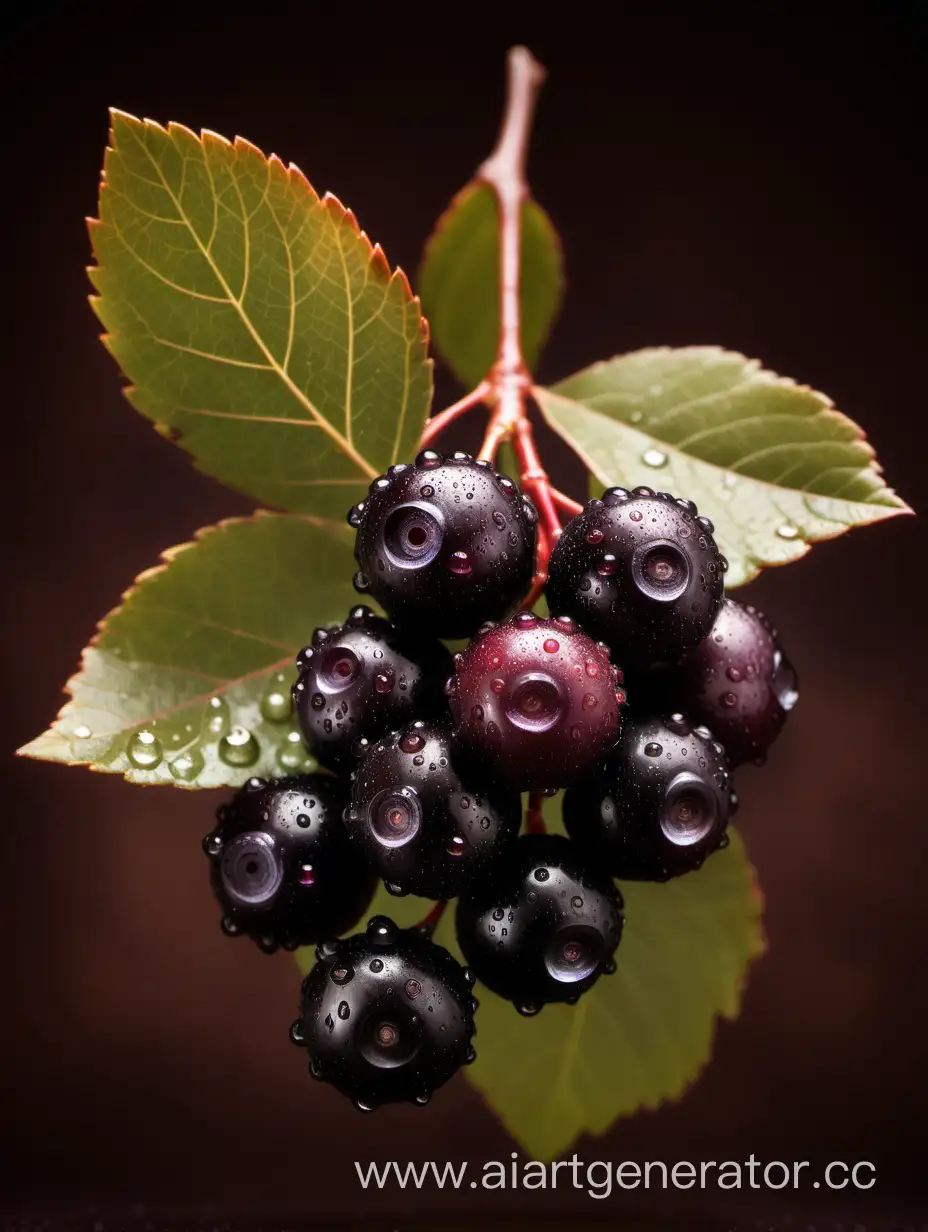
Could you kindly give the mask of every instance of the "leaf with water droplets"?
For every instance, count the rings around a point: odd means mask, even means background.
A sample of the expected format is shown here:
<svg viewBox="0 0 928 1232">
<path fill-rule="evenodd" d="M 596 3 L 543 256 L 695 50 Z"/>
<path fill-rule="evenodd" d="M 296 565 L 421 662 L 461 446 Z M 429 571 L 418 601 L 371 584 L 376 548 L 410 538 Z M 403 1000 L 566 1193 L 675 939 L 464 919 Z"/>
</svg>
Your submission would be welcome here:
<svg viewBox="0 0 928 1232">
<path fill-rule="evenodd" d="M 427 245 L 419 275 L 419 289 L 437 349 L 462 383 L 474 387 L 487 373 L 497 356 L 499 325 L 499 236 L 496 200 L 492 189 L 482 184 L 470 184 L 457 195 L 439 221 Z M 561 243 L 548 214 L 532 199 L 523 206 L 520 279 L 521 339 L 525 363 L 533 367 L 560 308 L 564 285 Z"/>
<path fill-rule="evenodd" d="M 342 622 L 357 598 L 352 586 L 352 535 L 345 523 L 261 512 L 250 518 L 230 520 L 200 532 L 195 541 L 164 553 L 165 564 L 143 573 L 120 607 L 102 622 L 98 634 L 84 653 L 80 672 L 67 684 L 71 697 L 50 729 L 19 751 L 24 755 L 118 773 L 135 782 L 196 787 L 238 785 L 254 774 L 268 777 L 313 769 L 293 716 L 289 689 L 296 677 L 295 656 L 318 625 Z"/>
<path fill-rule="evenodd" d="M 616 1119 L 681 1097 L 709 1060 L 717 1020 L 737 1017 L 748 967 L 764 951 L 761 898 L 740 837 L 734 833 L 728 848 L 709 857 L 702 869 L 666 883 L 622 883 L 626 918 L 625 933 L 616 955 L 616 973 L 602 976 L 575 1006 L 548 1005 L 534 1018 L 522 1018 L 512 1006 L 478 983 L 477 1060 L 465 1073 L 530 1157 L 546 1161 L 562 1153 L 582 1134 L 603 1135 Z M 449 911 L 435 937 L 459 957 Z M 562 832 L 557 801 L 545 801 L 547 828 Z"/>
<path fill-rule="evenodd" d="M 730 563 L 726 587 L 745 583 L 767 565 L 783 564 L 804 554 L 813 542 L 834 537 L 851 528 L 911 511 L 884 482 L 873 452 L 857 425 L 835 409 L 826 396 L 763 369 L 758 362 L 714 347 L 650 348 L 596 364 L 549 388 L 534 391 L 547 421 L 583 459 L 593 475 L 593 495 L 600 495 L 604 487 L 647 485 L 693 500 L 714 523 L 717 541 Z"/>
<path fill-rule="evenodd" d="M 193 455 L 202 470 L 269 503 L 294 511 L 327 514 L 335 504 L 340 512 L 363 497 L 370 479 L 413 454 L 431 399 L 432 376 L 425 320 L 401 270 L 391 271 L 381 249 L 371 244 L 351 213 L 330 195 L 319 198 L 299 170 L 237 138 L 234 143 L 208 131 L 199 136 L 179 124 L 163 127 L 114 110 L 100 196 L 100 217 L 89 225 L 97 265 L 89 274 L 98 294 L 91 302 L 107 331 L 105 342 L 132 384 L 126 392 L 133 405 Z"/>
</svg>

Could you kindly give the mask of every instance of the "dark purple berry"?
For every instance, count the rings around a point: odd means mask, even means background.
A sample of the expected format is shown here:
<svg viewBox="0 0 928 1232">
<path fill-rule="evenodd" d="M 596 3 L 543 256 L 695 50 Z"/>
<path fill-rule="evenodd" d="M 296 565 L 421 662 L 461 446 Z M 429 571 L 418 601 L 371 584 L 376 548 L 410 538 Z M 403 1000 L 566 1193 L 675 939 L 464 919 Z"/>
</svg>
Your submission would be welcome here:
<svg viewBox="0 0 928 1232">
<path fill-rule="evenodd" d="M 459 775 L 447 726 L 418 722 L 379 741 L 364 754 L 353 777 L 352 802 L 345 818 L 349 832 L 362 856 L 393 891 L 443 899 L 456 896 L 470 884 L 487 876 L 502 852 L 515 841 L 521 822 L 520 799 L 516 792 L 495 790 L 486 792 L 467 775 Z"/>
<path fill-rule="evenodd" d="M 566 830 L 590 859 L 600 863 L 620 879 L 662 881 L 700 867 L 707 856 L 727 842 L 726 829 L 731 809 L 731 781 L 722 748 L 705 728 L 694 729 L 682 714 L 667 717 L 625 721 L 620 741 L 599 773 L 565 793 L 563 811 Z"/>
<path fill-rule="evenodd" d="M 624 665 L 675 659 L 698 644 L 708 633 L 722 601 L 725 561 L 717 549 L 709 519 L 696 517 L 693 504 L 643 487 L 630 492 L 613 488 L 569 522 L 558 540 L 550 560 L 546 595 L 551 612 L 573 616 L 588 634 L 607 643 Z"/>
<path fill-rule="evenodd" d="M 433 636 L 455 638 L 470 635 L 483 621 L 504 617 L 527 592 L 533 575 L 536 529 L 535 509 L 511 481 L 462 453 L 444 456 L 426 450 L 413 464 L 395 468 L 372 484 L 369 497 L 349 513 L 349 521 L 357 530 L 355 553 L 360 570 L 354 582 L 359 589 L 369 592 L 398 624 L 426 630 Z"/>
<path fill-rule="evenodd" d="M 619 686 L 620 675 L 610 662 L 608 652 L 579 630 L 571 617 L 541 618 L 529 613 L 519 613 L 504 625 L 485 630 L 456 660 L 456 673 L 450 685 L 450 704 L 455 723 L 455 746 L 488 778 L 525 791 L 561 787 L 582 777 L 616 743 L 625 693 Z"/>
<path fill-rule="evenodd" d="M 471 992 L 473 978 L 448 952 L 417 932 L 401 930 L 385 916 L 371 919 L 367 931 L 319 949 L 317 963 L 302 985 L 300 1016 L 291 1029 L 291 1038 L 309 1051 L 311 1075 L 336 1087 L 365 1112 L 391 1102 L 427 1103 L 431 1093 L 476 1056 L 471 1043 L 476 1005 Z"/>
<path fill-rule="evenodd" d="M 450 655 L 436 638 L 399 630 L 365 606 L 356 607 L 342 626 L 316 630 L 311 645 L 302 650 L 297 660 L 300 673 L 292 691 L 299 722 L 311 752 L 327 767 L 340 771 L 354 766 L 353 745 L 360 739 L 375 740 L 395 727 L 417 718 L 437 717 L 447 709 L 443 686 L 451 665 Z"/>
<path fill-rule="evenodd" d="M 224 912 L 222 923 L 225 933 L 250 935 L 265 951 L 308 944 L 353 927 L 368 907 L 376 883 L 351 846 L 341 818 L 348 799 L 343 786 L 329 775 L 311 775 L 271 781 L 253 779 L 217 811 L 218 826 L 204 839 L 204 848 L 211 861 L 211 883 Z"/>
<path fill-rule="evenodd" d="M 550 1002 L 575 1002 L 602 974 L 614 971 L 613 956 L 620 940 L 624 921 L 621 896 L 608 876 L 585 861 L 573 843 L 558 835 L 528 835 L 520 838 L 513 852 L 502 862 L 491 881 L 476 887 L 459 901 L 456 921 L 458 944 L 477 978 L 502 997 L 512 1001 L 523 1014 L 531 1014 Z"/>
<path fill-rule="evenodd" d="M 709 636 L 685 658 L 681 667 L 674 675 L 674 687 L 678 702 L 695 720 L 708 726 L 724 746 L 731 766 L 762 758 L 779 733 L 798 699 L 798 676 L 782 650 L 775 630 L 762 612 L 731 599 L 725 600 Z"/>
</svg>

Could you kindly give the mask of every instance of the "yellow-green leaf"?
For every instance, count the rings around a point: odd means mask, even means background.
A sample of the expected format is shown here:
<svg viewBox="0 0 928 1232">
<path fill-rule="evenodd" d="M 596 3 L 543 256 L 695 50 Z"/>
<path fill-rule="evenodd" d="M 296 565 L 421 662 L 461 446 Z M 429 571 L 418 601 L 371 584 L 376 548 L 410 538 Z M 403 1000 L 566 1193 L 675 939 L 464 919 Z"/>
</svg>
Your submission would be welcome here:
<svg viewBox="0 0 928 1232">
<path fill-rule="evenodd" d="M 497 355 L 500 316 L 498 215 L 493 189 L 481 184 L 470 184 L 457 195 L 439 221 L 427 245 L 419 275 L 420 293 L 437 349 L 462 383 L 472 388 L 487 374 Z M 532 369 L 558 312 L 563 295 L 564 283 L 561 244 L 549 216 L 533 199 L 523 206 L 520 275 L 521 343 L 527 365 Z"/>
<path fill-rule="evenodd" d="M 233 143 L 207 130 L 200 137 L 181 125 L 161 126 L 114 111 L 100 194 L 100 218 L 89 224 L 97 266 L 88 272 L 99 295 L 92 302 L 107 332 L 105 342 L 133 386 L 126 391 L 132 404 L 193 455 L 201 470 L 282 509 L 318 513 L 348 509 L 388 465 L 412 456 L 431 399 L 432 373 L 427 354 L 427 327 L 402 271 L 391 271 L 380 247 L 372 245 L 351 214 L 332 196 L 319 197 L 301 173 L 239 138 Z"/>
<path fill-rule="evenodd" d="M 141 575 L 121 606 L 101 623 L 98 634 L 84 652 L 80 671 L 67 684 L 71 697 L 50 729 L 19 751 L 22 755 L 120 773 L 133 782 L 194 787 L 236 786 L 253 774 L 269 776 L 312 770 L 292 712 L 290 686 L 296 676 L 295 657 L 316 626 L 342 622 L 353 603 L 351 537 L 346 524 L 261 512 L 251 518 L 230 520 L 200 532 L 195 541 L 164 552 L 165 563 Z"/>
<path fill-rule="evenodd" d="M 827 396 L 763 369 L 758 362 L 714 347 L 645 349 L 593 365 L 547 389 L 536 389 L 536 397 L 548 422 L 583 459 L 594 477 L 594 495 L 600 495 L 604 487 L 645 485 L 691 499 L 715 524 L 717 539 L 731 566 L 725 584 L 730 588 L 750 580 L 766 565 L 783 564 L 804 554 L 813 542 L 834 537 L 855 525 L 866 524 L 912 511 L 884 482 L 873 451 L 858 426 L 834 408 Z"/>
</svg>

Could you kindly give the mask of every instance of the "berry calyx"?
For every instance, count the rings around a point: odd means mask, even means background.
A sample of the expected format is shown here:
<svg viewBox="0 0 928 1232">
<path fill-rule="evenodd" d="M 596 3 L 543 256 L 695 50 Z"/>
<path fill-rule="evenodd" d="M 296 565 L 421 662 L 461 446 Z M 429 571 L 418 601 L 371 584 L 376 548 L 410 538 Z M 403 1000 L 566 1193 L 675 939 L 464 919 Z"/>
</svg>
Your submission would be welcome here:
<svg viewBox="0 0 928 1232">
<path fill-rule="evenodd" d="M 716 547 L 711 520 L 698 516 L 694 503 L 640 486 L 631 492 L 621 488 L 608 489 L 601 500 L 592 500 L 564 529 L 551 556 L 546 594 L 551 612 L 570 615 L 593 637 L 605 641 L 625 664 L 672 660 L 698 644 L 708 633 L 722 601 L 726 563 Z"/>
<path fill-rule="evenodd" d="M 456 671 L 449 685 L 451 710 L 455 723 L 455 747 L 489 779 L 524 791 L 563 787 L 583 776 L 614 744 L 619 734 L 620 710 L 625 700 L 618 671 L 611 663 L 606 646 L 595 644 L 570 617 L 542 618 L 523 611 L 504 624 L 487 628 L 455 659 Z"/>
<path fill-rule="evenodd" d="M 284 778 L 270 782 L 254 777 L 217 811 L 218 826 L 204 839 L 203 847 L 210 860 L 211 885 L 224 911 L 221 927 L 229 935 L 245 934 L 253 938 L 266 952 L 313 943 L 326 936 L 336 935 L 354 926 L 369 905 L 375 886 L 374 879 L 350 844 L 341 819 L 347 798 L 341 783 L 329 776 L 310 775 Z"/>
<path fill-rule="evenodd" d="M 724 745 L 729 764 L 735 766 L 749 760 L 762 759 L 782 728 L 798 699 L 798 682 L 796 672 L 784 654 L 775 629 L 761 611 L 726 598 L 708 637 L 686 657 L 672 680 L 677 702 L 695 721 L 708 726 Z"/>
<path fill-rule="evenodd" d="M 354 582 L 358 590 L 371 593 L 397 624 L 428 630 L 434 637 L 455 638 L 470 635 L 483 621 L 504 617 L 528 591 L 533 573 L 537 517 L 533 506 L 509 478 L 496 473 L 491 465 L 462 452 L 444 456 L 427 449 L 411 464 L 398 464 L 371 484 L 369 497 L 350 511 L 349 522 L 357 531 L 355 553 L 359 569 Z"/>
<path fill-rule="evenodd" d="M 663 881 L 700 867 L 708 855 L 727 843 L 726 826 L 733 808 L 730 776 L 722 747 L 705 727 L 694 728 L 681 713 L 665 718 L 627 719 L 619 742 L 598 774 L 564 794 L 563 813 L 566 830 L 591 860 L 601 861 L 611 874 L 621 879 Z"/>
<path fill-rule="evenodd" d="M 442 685 L 452 662 L 449 654 L 437 639 L 400 630 L 362 604 L 354 608 L 343 625 L 316 629 L 310 644 L 296 657 L 300 675 L 292 688 L 296 711 L 308 747 L 322 764 L 334 770 L 344 770 L 354 765 L 353 746 L 358 739 L 375 740 L 393 728 L 418 717 L 437 717 L 447 708 Z"/>
<path fill-rule="evenodd" d="M 375 915 L 364 932 L 317 949 L 317 963 L 302 985 L 300 1015 L 290 1030 L 293 1041 L 308 1050 L 312 1077 L 332 1084 L 365 1112 L 385 1103 L 411 1101 L 421 1105 L 463 1065 L 475 1059 L 473 1045 L 475 1001 L 471 991 L 473 977 L 446 950 L 416 932 L 400 930 L 388 917 Z"/>
<path fill-rule="evenodd" d="M 347 828 L 359 852 L 393 892 L 442 899 L 458 896 L 472 882 L 488 876 L 496 860 L 515 841 L 521 823 L 520 798 L 514 791 L 486 790 L 459 771 L 447 726 L 419 721 L 382 739 L 363 754 L 353 778 L 351 804 L 345 816 Z"/>
<path fill-rule="evenodd" d="M 527 835 L 520 838 L 513 852 L 501 865 L 490 882 L 478 886 L 459 900 L 456 918 L 457 936 L 462 952 L 478 979 L 529 1016 L 550 1002 L 574 1002 L 603 975 L 615 970 L 613 956 L 620 941 L 624 922 L 621 896 L 610 879 L 584 861 L 578 849 L 568 840 L 558 835 Z"/>
</svg>

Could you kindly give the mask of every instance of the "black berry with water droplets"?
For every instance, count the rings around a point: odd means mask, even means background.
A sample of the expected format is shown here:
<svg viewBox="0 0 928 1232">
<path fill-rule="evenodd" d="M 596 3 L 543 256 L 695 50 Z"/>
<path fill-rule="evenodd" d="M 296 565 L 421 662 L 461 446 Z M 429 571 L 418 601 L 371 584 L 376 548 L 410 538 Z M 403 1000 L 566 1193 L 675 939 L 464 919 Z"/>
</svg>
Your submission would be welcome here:
<svg viewBox="0 0 928 1232">
<path fill-rule="evenodd" d="M 599 773 L 565 793 L 563 811 L 566 830 L 590 859 L 605 866 L 617 878 L 662 881 L 700 867 L 708 855 L 727 843 L 726 828 L 732 809 L 731 780 L 722 745 L 714 741 L 707 728 L 694 728 L 683 715 L 675 714 L 666 718 L 627 719 L 618 744 Z"/>
<path fill-rule="evenodd" d="M 400 630 L 365 606 L 356 607 L 341 626 L 316 629 L 310 644 L 298 656 L 299 677 L 292 689 L 299 722 L 311 752 L 325 765 L 334 770 L 344 770 L 354 765 L 352 748 L 359 739 L 377 739 L 391 729 L 417 718 L 436 717 L 447 709 L 443 686 L 451 665 L 450 655 L 436 638 Z"/>
<path fill-rule="evenodd" d="M 520 612 L 507 623 L 484 630 L 456 660 L 456 671 L 449 687 L 457 750 L 488 778 L 525 791 L 562 787 L 582 777 L 616 742 L 625 692 L 620 688 L 620 673 L 610 662 L 607 647 L 594 643 L 569 617 L 543 618 Z"/>
<path fill-rule="evenodd" d="M 280 946 L 290 949 L 341 933 L 355 925 L 369 905 L 375 886 L 374 879 L 351 845 L 341 820 L 348 796 L 341 784 L 329 775 L 293 776 L 269 782 L 253 778 L 217 811 L 218 826 L 204 839 L 204 849 L 209 857 L 212 887 L 223 909 L 222 927 L 229 935 L 248 934 L 268 953 Z"/>
<path fill-rule="evenodd" d="M 417 932 L 400 930 L 388 917 L 375 916 L 365 932 L 319 948 L 318 961 L 302 985 L 300 1015 L 291 1029 L 291 1038 L 309 1051 L 311 1075 L 336 1087 L 365 1111 L 393 1102 L 426 1103 L 434 1090 L 447 1082 L 460 1067 L 473 1061 L 474 1012 L 477 1006 L 471 992 L 473 977 L 444 949 Z"/>
<path fill-rule="evenodd" d="M 553 835 L 528 835 L 520 838 L 513 853 L 500 865 L 491 881 L 480 885 L 459 900 L 456 921 L 458 944 L 477 978 L 528 1015 L 550 1002 L 575 1002 L 603 974 L 614 972 L 613 956 L 620 941 L 624 922 L 621 896 L 609 877 L 583 859 L 580 851 L 565 837 Z"/>
<path fill-rule="evenodd" d="M 447 725 L 417 722 L 382 739 L 363 754 L 353 778 L 351 805 L 346 814 L 346 825 L 358 851 L 392 891 L 442 899 L 459 895 L 469 884 L 488 875 L 503 852 L 514 843 L 522 820 L 518 792 L 495 789 L 487 790 L 458 769 Z"/>
<path fill-rule="evenodd" d="M 672 685 L 678 705 L 697 721 L 709 727 L 724 746 L 730 765 L 763 758 L 798 700 L 798 682 L 796 672 L 784 654 L 775 629 L 761 611 L 726 598 L 709 636 L 684 659 L 680 668 L 673 673 Z"/>
<path fill-rule="evenodd" d="M 641 486 L 632 492 L 619 488 L 608 489 L 601 500 L 592 500 L 565 528 L 551 556 L 546 594 L 551 612 L 570 615 L 593 637 L 605 641 L 624 665 L 673 660 L 697 645 L 708 633 L 721 605 L 727 563 L 715 544 L 712 522 L 698 515 L 695 504 Z"/>
<path fill-rule="evenodd" d="M 357 529 L 355 553 L 359 568 L 355 587 L 374 596 L 396 623 L 423 629 L 437 637 L 454 638 L 470 635 L 483 621 L 504 617 L 527 592 L 533 575 L 536 532 L 536 511 L 511 480 L 496 473 L 490 465 L 461 452 L 446 456 L 425 450 L 413 464 L 398 464 L 371 484 L 369 496 L 349 513 L 349 523 Z"/>
</svg>

